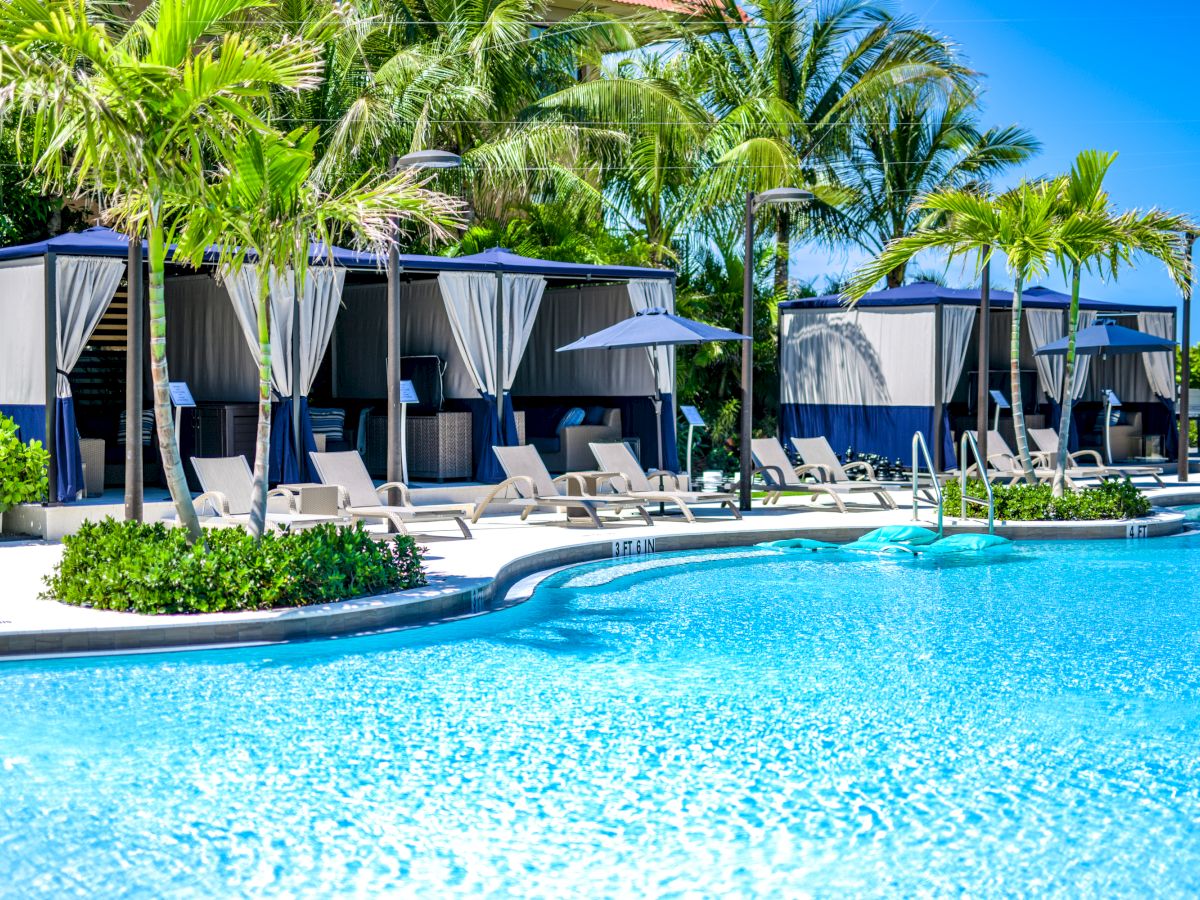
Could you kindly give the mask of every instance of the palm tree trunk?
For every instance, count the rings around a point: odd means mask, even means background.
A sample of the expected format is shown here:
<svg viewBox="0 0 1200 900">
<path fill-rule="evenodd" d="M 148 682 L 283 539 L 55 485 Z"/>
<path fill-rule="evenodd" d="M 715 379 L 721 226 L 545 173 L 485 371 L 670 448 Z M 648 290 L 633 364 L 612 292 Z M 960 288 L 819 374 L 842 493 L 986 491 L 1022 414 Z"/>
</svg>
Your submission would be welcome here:
<svg viewBox="0 0 1200 900">
<path fill-rule="evenodd" d="M 154 209 L 148 226 L 150 355 L 156 428 L 165 479 L 181 525 L 187 529 L 189 544 L 202 539 L 202 532 L 184 472 L 175 430 L 170 397 L 168 365 L 166 351 L 165 275 L 165 234 Z M 133 435 L 140 427 L 139 423 L 127 422 L 127 430 Z"/>
<path fill-rule="evenodd" d="M 1015 280 L 1013 295 L 1010 358 L 1012 413 L 1018 459 L 1027 483 L 1036 485 L 1036 478 L 1033 467 L 1025 425 L 1020 377 L 1020 339 L 1021 329 L 1023 280 L 1019 274 Z"/>
<path fill-rule="evenodd" d="M 1059 430 L 1059 446 L 1053 482 L 1053 496 L 1060 497 L 1065 494 L 1067 461 L 1069 457 L 1069 442 L 1071 417 L 1073 402 L 1073 389 L 1076 365 L 1076 340 L 1078 324 L 1081 270 L 1079 264 L 1075 263 L 1072 268 L 1071 300 L 1068 327 L 1068 348 L 1066 356 Z"/>
<path fill-rule="evenodd" d="M 786 297 L 789 279 L 790 229 L 791 222 L 790 214 L 786 208 L 779 208 L 778 213 L 776 235 L 776 254 L 774 276 L 774 288 L 775 296 L 779 298 Z"/>
<path fill-rule="evenodd" d="M 904 279 L 906 272 L 907 264 L 902 264 L 887 273 L 886 280 L 886 287 L 890 289 L 899 287 L 903 285 Z"/>
<path fill-rule="evenodd" d="M 271 378 L 272 358 L 270 342 L 270 270 L 264 266 L 260 271 L 258 282 L 257 315 L 259 346 L 259 403 L 249 529 L 255 539 L 259 540 L 265 530 L 268 488 L 268 467 L 270 448 L 271 408 Z"/>
</svg>

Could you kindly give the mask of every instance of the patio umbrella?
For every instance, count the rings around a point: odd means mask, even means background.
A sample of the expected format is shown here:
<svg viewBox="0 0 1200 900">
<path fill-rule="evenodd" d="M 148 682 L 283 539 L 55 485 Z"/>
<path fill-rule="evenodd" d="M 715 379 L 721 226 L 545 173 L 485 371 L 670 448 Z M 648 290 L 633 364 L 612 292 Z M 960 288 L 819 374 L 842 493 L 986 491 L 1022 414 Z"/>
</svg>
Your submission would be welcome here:
<svg viewBox="0 0 1200 900">
<path fill-rule="evenodd" d="M 1110 320 L 1102 320 L 1077 332 L 1075 350 L 1080 354 L 1108 356 L 1174 350 L 1174 341 L 1158 337 L 1133 329 L 1118 325 Z M 1068 338 L 1064 337 L 1036 349 L 1035 355 L 1066 355 L 1068 348 Z"/>
<path fill-rule="evenodd" d="M 1176 348 L 1173 340 L 1155 336 L 1119 325 L 1110 320 L 1102 320 L 1077 332 L 1075 349 L 1078 354 L 1097 355 L 1103 358 L 1112 355 L 1126 355 L 1153 352 L 1172 351 Z M 1112 465 L 1111 437 L 1112 407 L 1121 405 L 1112 390 L 1105 390 L 1104 426 L 1105 458 Z M 1042 346 L 1035 351 L 1035 355 L 1066 355 L 1068 348 L 1068 336 Z"/>
<path fill-rule="evenodd" d="M 673 314 L 661 306 L 639 310 L 634 316 L 557 349 L 558 352 L 600 349 L 654 348 L 662 346 L 692 345 L 714 341 L 750 341 L 746 335 L 711 326 Z M 663 466 L 662 417 L 662 398 L 658 386 L 658 367 L 657 354 L 651 352 L 650 359 L 655 387 L 654 403 L 657 426 L 657 438 L 658 468 Z"/>
</svg>

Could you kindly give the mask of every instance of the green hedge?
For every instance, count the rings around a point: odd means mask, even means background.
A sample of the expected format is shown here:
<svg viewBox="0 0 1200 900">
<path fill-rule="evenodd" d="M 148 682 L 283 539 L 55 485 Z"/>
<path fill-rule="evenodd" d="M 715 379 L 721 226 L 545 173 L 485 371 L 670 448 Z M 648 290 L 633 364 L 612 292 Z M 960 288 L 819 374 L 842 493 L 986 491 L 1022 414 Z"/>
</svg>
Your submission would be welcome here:
<svg viewBox="0 0 1200 900">
<path fill-rule="evenodd" d="M 1055 498 L 1050 485 L 1006 484 L 992 484 L 996 518 L 1009 521 L 1129 519 L 1148 515 L 1151 509 L 1150 501 L 1130 481 L 1106 481 L 1096 486 L 1076 491 L 1068 490 L 1063 497 Z M 961 494 L 959 482 L 956 478 L 945 485 L 943 508 L 947 515 L 959 516 L 961 512 Z M 970 479 L 967 488 L 968 496 L 982 498 L 987 496 L 982 480 Z M 969 517 L 986 518 L 986 507 L 970 504 L 968 510 Z"/>
<path fill-rule="evenodd" d="M 17 436 L 17 427 L 13 419 L 0 414 L 0 513 L 20 503 L 39 502 L 46 500 L 48 489 L 48 474 L 49 454 L 38 440 L 22 443 Z"/>
<path fill-rule="evenodd" d="M 85 524 L 77 533 L 64 539 L 64 552 L 54 572 L 46 578 L 45 598 L 86 607 L 152 614 L 235 611 L 293 607 L 415 587 L 426 584 L 421 550 L 409 535 L 377 542 L 360 524 L 350 528 L 323 525 L 296 532 L 268 532 L 258 543 L 242 528 L 211 529 L 205 533 L 205 545 L 187 546 L 185 529 L 110 520 Z"/>
</svg>

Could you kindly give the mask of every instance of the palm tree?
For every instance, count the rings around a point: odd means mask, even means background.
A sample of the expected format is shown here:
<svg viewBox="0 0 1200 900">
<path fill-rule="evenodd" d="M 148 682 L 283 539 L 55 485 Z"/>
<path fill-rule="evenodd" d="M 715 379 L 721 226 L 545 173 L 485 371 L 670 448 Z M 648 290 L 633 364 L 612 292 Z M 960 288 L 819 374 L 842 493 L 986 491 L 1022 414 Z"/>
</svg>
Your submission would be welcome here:
<svg viewBox="0 0 1200 900">
<path fill-rule="evenodd" d="M 1067 179 L 1063 182 L 1059 211 L 1062 220 L 1056 256 L 1071 284 L 1071 300 L 1068 318 L 1068 347 L 1065 364 L 1062 410 L 1059 429 L 1059 451 L 1054 472 L 1053 489 L 1055 496 L 1063 496 L 1065 490 L 1075 370 L 1081 272 L 1085 266 L 1116 279 L 1121 263 L 1129 264 L 1139 252 L 1163 262 L 1171 276 L 1186 293 L 1190 280 L 1183 234 L 1196 227 L 1182 217 L 1153 210 L 1143 213 L 1139 209 L 1116 214 L 1102 183 L 1118 154 L 1089 150 L 1079 154 Z"/>
<path fill-rule="evenodd" d="M 85 0 L 4 0 L 0 5 L 0 62 L 3 80 L 19 113 L 24 155 L 49 189 L 66 194 L 90 194 L 102 200 L 118 190 L 128 190 L 140 205 L 116 225 L 137 223 L 148 240 L 151 367 L 158 438 L 165 476 L 180 520 L 195 541 L 202 535 L 184 474 L 171 415 L 165 322 L 164 269 L 172 222 L 163 204 L 169 191 L 197 192 L 204 179 L 205 147 L 222 145 L 234 131 L 263 127 L 251 107 L 272 89 L 300 90 L 315 85 L 319 64 L 312 46 L 298 39 L 266 43 L 222 27 L 231 15 L 262 5 L 255 0 L 156 0 L 121 33 Z"/>
<path fill-rule="evenodd" d="M 1036 482 L 1024 423 L 1019 358 L 1023 286 L 1032 278 L 1045 273 L 1057 245 L 1058 231 L 1057 205 L 1062 180 L 1027 182 L 997 197 L 975 189 L 940 190 L 917 201 L 917 206 L 928 214 L 928 226 L 890 242 L 878 256 L 855 272 L 842 294 L 851 303 L 859 299 L 898 266 L 905 265 L 921 251 L 943 250 L 953 258 L 975 254 L 979 270 L 995 251 L 1004 252 L 1008 270 L 1014 281 L 1010 354 L 1011 399 L 1018 457 L 1027 482 Z"/>
<path fill-rule="evenodd" d="M 315 129 L 284 135 L 248 131 L 224 149 L 226 155 L 215 180 L 207 186 L 201 203 L 187 195 L 167 199 L 180 221 L 178 256 L 198 265 L 213 244 L 221 248 L 218 266 L 227 273 L 242 267 L 250 250 L 258 263 L 256 314 L 259 346 L 259 398 L 250 529 L 257 539 L 265 529 L 268 488 L 267 472 L 271 429 L 271 335 L 270 294 L 271 274 L 295 277 L 295 297 L 302 297 L 308 269 L 311 242 L 330 249 L 336 235 L 351 235 L 358 245 L 382 255 L 395 243 L 397 222 L 403 221 L 423 226 L 438 240 L 449 236 L 448 227 L 458 224 L 461 203 L 421 187 L 409 171 L 389 176 L 369 175 L 335 193 L 325 192 L 313 178 L 314 149 L 320 133 Z"/>
<path fill-rule="evenodd" d="M 879 252 L 886 244 L 917 229 L 926 214 L 911 201 L 935 191 L 966 187 L 973 183 L 986 182 L 1011 166 L 1027 161 L 1041 146 L 1029 132 L 1014 126 L 980 131 L 974 94 L 959 89 L 948 93 L 936 86 L 921 84 L 901 86 L 866 105 L 854 129 L 853 144 L 845 157 L 834 164 L 838 183 L 854 193 L 856 201 L 845 206 L 840 231 L 873 253 Z M 906 266 L 901 264 L 887 274 L 887 287 L 894 288 L 904 284 Z"/>
<path fill-rule="evenodd" d="M 811 186 L 821 199 L 821 173 L 833 159 L 849 150 L 854 122 L 866 106 L 904 85 L 938 83 L 945 91 L 964 87 L 971 73 L 957 61 L 949 44 L 909 19 L 893 17 L 884 6 L 871 0 L 833 0 L 816 4 L 802 0 L 762 0 L 754 17 L 746 19 L 735 0 L 720 0 L 699 16 L 704 28 L 686 30 L 681 36 L 696 82 L 705 86 L 701 98 L 717 119 L 704 148 L 714 162 L 704 174 L 700 196 L 705 203 L 735 200 L 749 190 L 757 192 L 779 186 Z M 783 207 L 776 220 L 776 294 L 786 288 L 790 215 Z M 827 204 L 817 203 L 803 213 L 818 223 L 831 214 Z"/>
</svg>

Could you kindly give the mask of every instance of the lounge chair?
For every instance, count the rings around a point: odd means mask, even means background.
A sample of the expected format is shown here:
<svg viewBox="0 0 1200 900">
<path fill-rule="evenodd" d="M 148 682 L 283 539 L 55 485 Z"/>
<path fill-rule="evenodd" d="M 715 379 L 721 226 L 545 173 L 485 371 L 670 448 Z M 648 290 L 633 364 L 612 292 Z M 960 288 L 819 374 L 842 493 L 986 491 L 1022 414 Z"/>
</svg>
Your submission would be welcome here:
<svg viewBox="0 0 1200 900">
<path fill-rule="evenodd" d="M 534 509 L 565 509 L 584 513 L 594 527 L 603 527 L 604 523 L 599 516 L 600 511 L 620 512 L 630 508 L 636 510 L 648 526 L 654 524 L 640 499 L 618 494 L 599 496 L 587 495 L 585 479 L 579 473 L 569 473 L 552 478 L 536 449 L 531 444 L 513 447 L 492 447 L 507 477 L 492 489 L 476 507 L 472 522 L 477 522 L 484 510 L 504 491 L 512 487 L 518 495 L 514 498 L 499 498 L 503 502 L 522 507 L 521 520 L 525 521 Z M 572 483 L 580 490 L 578 494 L 570 495 L 561 493 L 559 485 Z"/>
<path fill-rule="evenodd" d="M 638 498 L 650 503 L 667 503 L 677 505 L 687 522 L 695 522 L 695 517 L 690 508 L 691 504 L 716 503 L 727 507 L 736 519 L 741 518 L 736 495 L 730 493 L 681 490 L 675 474 L 661 470 L 645 472 L 627 445 L 621 442 L 611 443 L 590 443 L 590 448 L 601 470 L 607 473 L 617 473 L 610 477 L 609 482 L 618 493 Z M 651 482 L 651 478 L 657 478 L 659 483 L 657 489 Z"/>
<path fill-rule="evenodd" d="M 875 482 L 843 481 L 835 482 L 826 477 L 826 467 L 817 463 L 795 465 L 789 460 L 783 446 L 776 437 L 752 439 L 751 448 L 756 467 L 754 473 L 762 476 L 766 484 L 767 495 L 765 499 L 766 505 L 777 504 L 785 491 L 802 491 L 810 493 L 814 498 L 818 495 L 829 496 L 840 512 L 846 512 L 845 497 L 863 496 L 874 496 L 880 506 L 890 509 L 897 508 L 885 486 Z M 808 483 L 802 479 L 806 474 L 823 480 Z"/>
<path fill-rule="evenodd" d="M 865 485 L 884 492 L 894 509 L 895 505 L 886 491 L 888 486 L 877 480 L 873 466 L 868 462 L 860 460 L 842 464 L 824 436 L 812 438 L 792 437 L 791 442 L 803 463 L 797 469 L 798 475 L 818 473 L 823 481 L 827 483 L 843 485 L 852 484 L 861 486 Z M 864 477 L 856 479 L 850 477 L 850 472 L 862 470 Z"/>
<path fill-rule="evenodd" d="M 990 429 L 987 434 L 988 449 L 987 462 L 990 478 L 998 477 L 1002 479 L 1007 479 L 1009 484 L 1016 484 L 1024 480 L 1025 475 L 1018 458 L 999 431 Z M 1030 454 L 1034 467 L 1034 476 L 1038 482 L 1050 482 L 1054 476 L 1054 468 L 1048 465 L 1043 454 Z M 1067 469 L 1066 478 L 1068 485 L 1072 485 L 1075 479 L 1090 477 L 1085 473 L 1081 472 L 1076 468 Z M 968 477 L 977 473 L 977 467 L 973 461 L 967 471 Z M 971 429 L 970 434 L 978 441 L 978 433 Z M 953 477 L 957 477 L 957 472 L 950 473 Z"/>
<path fill-rule="evenodd" d="M 1146 476 L 1152 477 L 1160 486 L 1164 486 L 1161 467 L 1116 465 L 1105 464 L 1099 451 L 1088 449 L 1068 453 L 1069 464 L 1073 468 L 1097 478 L 1128 478 Z M 1059 450 L 1059 435 L 1055 429 L 1031 429 L 1027 430 L 1038 449 L 1041 463 L 1051 468 L 1055 466 Z M 1092 463 L 1080 462 L 1091 459 Z"/>
<path fill-rule="evenodd" d="M 245 456 L 220 458 L 191 458 L 191 463 L 203 491 L 194 501 L 198 513 L 206 508 L 212 511 L 210 515 L 202 515 L 202 524 L 213 526 L 246 525 L 249 521 L 253 492 L 253 475 Z M 297 529 L 324 523 L 346 521 L 340 517 L 298 513 L 298 497 L 288 489 L 276 488 L 268 491 L 268 510 L 266 520 L 268 528 L 283 529 Z"/>
<path fill-rule="evenodd" d="M 309 457 L 322 484 L 338 486 L 340 509 L 353 520 L 368 519 L 384 519 L 392 530 L 408 533 L 406 525 L 429 521 L 452 520 L 457 524 L 465 538 L 471 538 L 472 534 L 465 521 L 474 511 L 474 504 L 413 505 L 408 487 L 400 482 L 391 482 L 376 488 L 358 451 L 341 451 L 337 452 L 310 452 Z M 401 505 L 390 505 L 382 500 L 391 489 L 400 494 Z"/>
</svg>

